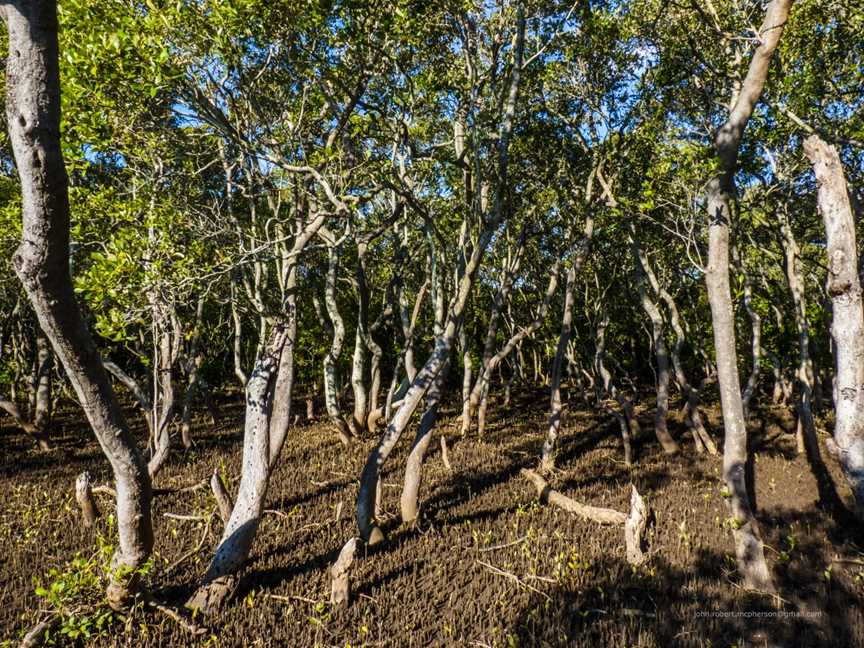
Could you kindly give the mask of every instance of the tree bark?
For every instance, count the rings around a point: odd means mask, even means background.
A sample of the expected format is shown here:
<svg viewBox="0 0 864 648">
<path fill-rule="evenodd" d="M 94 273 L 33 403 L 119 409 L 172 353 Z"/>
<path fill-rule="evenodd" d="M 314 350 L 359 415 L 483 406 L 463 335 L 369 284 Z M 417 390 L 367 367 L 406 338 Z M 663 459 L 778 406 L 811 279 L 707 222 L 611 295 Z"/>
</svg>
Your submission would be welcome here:
<svg viewBox="0 0 864 648">
<path fill-rule="evenodd" d="M 338 251 L 332 248 L 328 250 L 328 270 L 325 280 L 325 304 L 327 313 L 333 328 L 333 336 L 330 348 L 324 359 L 325 406 L 328 416 L 337 429 L 338 436 L 343 444 L 348 445 L 351 440 L 351 432 L 340 411 L 338 399 L 339 388 L 338 379 L 338 360 L 342 350 L 345 334 L 344 322 L 339 311 L 336 299 L 336 284 L 338 272 Z"/>
<path fill-rule="evenodd" d="M 634 232 L 631 236 L 631 240 L 636 278 L 636 283 L 641 305 L 651 323 L 652 339 L 654 347 L 657 370 L 656 403 L 655 416 L 655 434 L 665 453 L 672 454 L 679 452 L 678 445 L 668 432 L 667 423 L 670 373 L 669 368 L 669 354 L 665 339 L 665 322 L 657 303 L 657 294 L 653 289 L 649 295 L 649 288 L 645 269 L 641 262 L 640 250 L 634 227 Z"/>
<path fill-rule="evenodd" d="M 284 349 L 288 336 L 288 329 L 283 323 L 274 327 L 247 383 L 246 410 L 241 481 L 234 506 L 202 585 L 187 602 L 187 606 L 207 614 L 216 610 L 233 592 L 237 583 L 237 573 L 248 557 L 263 511 L 270 473 L 270 429 L 276 397 L 276 386 Z"/>
<path fill-rule="evenodd" d="M 797 373 L 799 392 L 797 401 L 798 421 L 796 435 L 799 446 L 799 452 L 804 451 L 816 480 L 821 502 L 836 511 L 840 508 L 841 502 L 831 477 L 822 459 L 813 414 L 813 387 L 815 379 L 810 350 L 810 334 L 806 311 L 806 301 L 803 278 L 798 267 L 798 247 L 786 215 L 783 211 L 780 216 L 781 237 L 784 250 L 786 275 L 795 311 L 796 326 L 798 330 L 799 362 Z"/>
<path fill-rule="evenodd" d="M 737 363 L 734 320 L 729 277 L 729 233 L 736 190 L 734 178 L 737 167 L 738 151 L 744 131 L 765 84 L 772 56 L 788 18 L 792 0 L 773 0 L 768 6 L 760 32 L 761 43 L 754 52 L 749 68 L 728 118 L 716 134 L 714 143 L 720 170 L 707 186 L 709 230 L 708 264 L 705 275 L 712 320 L 718 379 L 725 432 L 723 471 L 726 500 L 730 512 L 739 570 L 748 589 L 774 591 L 774 586 L 766 561 L 760 531 L 750 505 L 746 474 L 748 462 L 747 432 L 744 417 Z"/>
<path fill-rule="evenodd" d="M 204 362 L 204 355 L 201 349 L 200 341 L 204 316 L 205 299 L 202 295 L 197 302 L 195 324 L 189 346 L 187 361 L 187 384 L 183 399 L 183 404 L 181 418 L 181 438 L 184 448 L 188 450 L 192 447 L 191 430 L 191 420 L 195 396 L 199 389 L 200 375 L 200 369 Z"/>
<path fill-rule="evenodd" d="M 52 377 L 54 366 L 54 357 L 47 339 L 41 330 L 37 330 L 36 339 L 37 354 L 36 359 L 36 382 L 34 386 L 35 398 L 35 405 L 33 413 L 33 422 L 40 445 L 43 449 L 47 448 L 50 436 L 48 430 L 52 415 Z"/>
<path fill-rule="evenodd" d="M 831 299 L 833 312 L 831 330 L 836 352 L 836 384 L 834 440 L 838 449 L 843 474 L 851 486 L 855 500 L 857 517 L 864 520 L 864 311 L 862 307 L 861 287 L 857 267 L 857 250 L 854 219 L 847 186 L 837 150 L 813 134 L 804 141 L 804 150 L 813 167 L 818 189 L 818 207 L 825 226 L 828 267 L 826 290 Z"/>
<path fill-rule="evenodd" d="M 116 482 L 119 547 L 113 559 L 114 566 L 129 568 L 115 572 L 107 594 L 111 606 L 124 607 L 137 584 L 141 568 L 152 550 L 151 485 L 146 466 L 115 399 L 95 345 L 87 329 L 76 300 L 69 270 L 69 207 L 67 177 L 60 144 L 60 94 L 56 4 L 54 0 L 16 0 L 1 7 L 9 34 L 9 56 L 7 60 L 7 116 L 10 139 L 22 184 L 23 239 L 13 258 L 13 265 L 29 297 L 41 325 L 63 367 L 113 471 Z"/>
</svg>

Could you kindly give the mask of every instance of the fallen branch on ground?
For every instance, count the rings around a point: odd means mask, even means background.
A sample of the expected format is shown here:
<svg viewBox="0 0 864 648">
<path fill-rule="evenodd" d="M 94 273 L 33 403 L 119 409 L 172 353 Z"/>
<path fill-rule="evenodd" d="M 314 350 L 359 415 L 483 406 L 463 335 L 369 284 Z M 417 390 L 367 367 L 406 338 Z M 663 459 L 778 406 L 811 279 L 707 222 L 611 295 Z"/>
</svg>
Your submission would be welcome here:
<svg viewBox="0 0 864 648">
<path fill-rule="evenodd" d="M 631 511 L 629 516 L 616 510 L 582 504 L 552 489 L 542 476 L 530 469 L 522 469 L 520 473 L 532 482 L 541 500 L 600 524 L 624 525 L 625 535 L 626 556 L 629 564 L 640 565 L 648 558 L 644 550 L 646 532 L 651 517 L 649 508 L 634 486 L 631 486 Z"/>
</svg>

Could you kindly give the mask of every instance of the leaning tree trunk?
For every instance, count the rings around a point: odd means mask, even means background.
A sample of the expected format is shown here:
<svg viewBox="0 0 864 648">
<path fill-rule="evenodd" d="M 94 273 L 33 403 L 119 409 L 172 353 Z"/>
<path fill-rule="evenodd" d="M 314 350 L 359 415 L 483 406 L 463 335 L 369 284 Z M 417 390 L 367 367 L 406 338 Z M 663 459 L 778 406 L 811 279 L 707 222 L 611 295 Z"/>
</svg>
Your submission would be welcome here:
<svg viewBox="0 0 864 648">
<path fill-rule="evenodd" d="M 725 433 L 723 472 L 726 500 L 731 514 L 738 564 L 746 588 L 773 592 L 774 586 L 766 561 L 760 531 L 751 506 L 747 484 L 748 444 L 737 364 L 734 317 L 729 278 L 729 240 L 732 210 L 736 189 L 734 180 L 740 143 L 748 121 L 762 93 L 771 59 L 788 17 L 792 0 L 771 0 L 760 30 L 761 43 L 754 53 L 746 76 L 727 120 L 717 132 L 714 144 L 720 170 L 707 186 L 709 230 L 708 263 L 705 276 L 712 319 L 718 379 Z"/>
<path fill-rule="evenodd" d="M 271 424 L 273 417 L 274 403 L 286 395 L 277 393 L 276 385 L 288 336 L 288 329 L 283 323 L 275 326 L 247 382 L 246 395 L 246 411 L 241 480 L 234 506 L 202 585 L 187 602 L 187 606 L 205 613 L 212 613 L 233 593 L 237 583 L 237 573 L 247 559 L 261 519 L 270 475 Z"/>
<path fill-rule="evenodd" d="M 833 313 L 831 331 L 836 351 L 836 384 L 834 440 L 839 451 L 840 464 L 854 494 L 857 516 L 864 519 L 864 311 L 862 307 L 861 287 L 857 266 L 857 250 L 854 219 L 847 186 L 837 150 L 813 134 L 804 141 L 804 150 L 813 167 L 818 187 L 818 207 L 825 226 L 828 269 L 826 289 L 832 300 Z"/>
<path fill-rule="evenodd" d="M 241 478 L 234 507 L 202 584 L 187 602 L 187 607 L 209 614 L 217 610 L 235 590 L 239 571 L 248 558 L 262 516 L 270 479 L 287 436 L 290 421 L 294 374 L 294 347 L 297 337 L 297 310 L 296 306 L 297 266 L 295 260 L 287 271 L 283 314 L 271 329 L 247 383 L 246 410 Z M 296 238 L 290 254 L 295 259 L 322 225 L 326 216 L 322 212 L 304 227 L 301 217 L 297 217 Z"/>
<path fill-rule="evenodd" d="M 17 0 L 1 5 L 8 31 L 10 55 L 7 59 L 7 126 L 21 183 L 23 224 L 22 241 L 13 258 L 13 265 L 29 297 L 40 324 L 63 367 L 113 471 L 116 482 L 117 518 L 119 545 L 112 562 L 115 568 L 108 590 L 108 601 L 115 607 L 125 606 L 136 587 L 141 568 L 152 551 L 151 485 L 146 466 L 115 399 L 108 378 L 78 306 L 69 271 L 69 228 L 70 216 L 67 179 L 60 143 L 60 93 L 56 4 L 54 0 Z"/>
<path fill-rule="evenodd" d="M 406 463 L 404 480 L 400 503 L 401 519 L 406 523 L 412 523 L 416 521 L 419 515 L 419 492 L 422 480 L 422 470 L 426 452 L 432 439 L 432 434 L 436 423 L 438 407 L 446 380 L 449 363 L 448 361 L 436 377 L 426 395 L 426 409 L 422 417 Z"/>
</svg>

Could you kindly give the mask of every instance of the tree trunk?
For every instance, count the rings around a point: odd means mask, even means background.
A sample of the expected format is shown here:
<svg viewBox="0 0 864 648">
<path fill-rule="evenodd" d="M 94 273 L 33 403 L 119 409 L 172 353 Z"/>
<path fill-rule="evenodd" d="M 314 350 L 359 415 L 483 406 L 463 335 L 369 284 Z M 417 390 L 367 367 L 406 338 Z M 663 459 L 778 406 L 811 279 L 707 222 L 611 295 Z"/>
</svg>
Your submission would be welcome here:
<svg viewBox="0 0 864 648">
<path fill-rule="evenodd" d="M 35 405 L 33 415 L 33 422 L 40 447 L 47 447 L 49 440 L 48 428 L 50 424 L 52 413 L 52 377 L 54 366 L 54 357 L 47 339 L 41 330 L 37 329 L 36 340 L 37 353 L 36 360 L 36 382 L 34 386 L 35 398 Z"/>
<path fill-rule="evenodd" d="M 245 424 L 241 480 L 235 503 L 202 585 L 187 602 L 187 606 L 207 614 L 214 612 L 233 592 L 237 583 L 237 573 L 247 559 L 262 516 L 271 470 L 271 424 L 277 399 L 285 394 L 277 394 L 276 385 L 282 369 L 283 354 L 289 334 L 288 328 L 282 323 L 274 327 L 247 383 Z"/>
<path fill-rule="evenodd" d="M 742 394 L 742 405 L 745 421 L 749 420 L 749 404 L 757 388 L 760 374 L 760 365 L 762 353 L 761 336 L 762 326 L 761 316 L 755 309 L 752 302 L 752 287 L 750 279 L 743 261 L 740 257 L 736 246 L 732 246 L 732 254 L 733 260 L 742 276 L 743 290 L 743 304 L 751 323 L 751 347 L 752 363 L 750 375 Z"/>
<path fill-rule="evenodd" d="M 787 280 L 794 305 L 799 347 L 799 363 L 797 374 L 799 389 L 799 396 L 797 400 L 798 420 L 796 435 L 799 451 L 805 453 L 817 483 L 821 502 L 836 511 L 840 509 L 841 503 L 833 482 L 822 460 L 813 414 L 812 402 L 815 377 L 810 351 L 810 336 L 806 310 L 806 300 L 803 280 L 798 267 L 798 246 L 784 211 L 780 216 L 781 237 L 785 254 L 785 267 Z"/>
<path fill-rule="evenodd" d="M 838 449 L 842 470 L 852 489 L 855 500 L 857 517 L 864 519 L 864 312 L 862 308 L 861 287 L 857 267 L 857 250 L 854 219 L 847 186 L 837 151 L 814 134 L 804 141 L 804 150 L 813 167 L 818 189 L 818 207 L 825 226 L 828 267 L 826 290 L 831 299 L 833 312 L 831 331 L 836 351 L 836 388 L 835 409 L 836 417 L 834 440 Z"/>
<path fill-rule="evenodd" d="M 112 562 L 115 567 L 124 567 L 123 574 L 115 570 L 107 594 L 111 606 L 125 606 L 135 588 L 143 565 L 152 551 L 151 486 L 146 466 L 115 399 L 95 345 L 78 307 L 69 271 L 69 208 L 67 178 L 60 145 L 60 94 L 56 3 L 52 0 L 16 0 L 2 6 L 9 36 L 9 56 L 7 60 L 7 123 L 17 168 L 21 179 L 23 227 L 22 241 L 13 258 L 13 265 L 29 297 L 41 327 L 51 343 L 112 468 L 116 483 L 119 546 Z"/>
<path fill-rule="evenodd" d="M 568 270 L 566 277 L 565 292 L 561 330 L 551 370 L 550 411 L 547 432 L 542 449 L 540 469 L 544 474 L 550 472 L 554 469 L 556 440 L 560 431 L 562 414 L 561 393 L 561 369 L 565 353 L 571 334 L 576 276 L 579 268 L 574 263 Z"/>
<path fill-rule="evenodd" d="M 338 371 L 338 359 L 341 354 L 345 333 L 344 323 L 338 308 L 336 300 L 336 285 L 338 270 L 338 251 L 331 248 L 328 252 L 328 270 L 325 282 L 325 305 L 333 330 L 333 336 L 330 348 L 324 359 L 324 375 L 325 407 L 329 418 L 336 427 L 341 442 L 347 446 L 351 440 L 351 434 L 348 426 L 343 417 L 339 407 L 338 396 L 339 390 Z"/>
<path fill-rule="evenodd" d="M 233 325 L 233 366 L 235 375 L 241 388 L 245 389 L 248 378 L 243 368 L 242 347 L 243 332 L 242 329 L 242 320 L 237 307 L 235 281 L 232 277 L 231 288 L 231 302 L 230 306 Z"/>
<path fill-rule="evenodd" d="M 705 275 L 712 320 L 718 379 L 725 433 L 723 472 L 726 499 L 730 512 L 739 570 L 746 588 L 773 592 L 774 587 L 766 561 L 760 531 L 750 505 L 747 483 L 748 451 L 747 436 L 737 364 L 734 317 L 729 280 L 729 236 L 736 189 L 734 180 L 739 146 L 748 121 L 762 93 L 772 56 L 787 20 L 792 0 L 773 0 L 768 6 L 760 32 L 761 43 L 754 53 L 746 76 L 727 120 L 717 132 L 714 143 L 720 170 L 707 186 L 709 230 L 708 264 Z"/>
<path fill-rule="evenodd" d="M 180 339 L 179 322 L 159 295 L 154 292 L 149 296 L 153 314 L 154 360 L 152 451 L 148 466 L 148 471 L 152 479 L 159 472 L 170 454 L 171 444 L 170 426 L 175 412 L 175 395 L 173 377 L 173 370 Z"/>
<path fill-rule="evenodd" d="M 192 447 L 191 430 L 191 420 L 195 396 L 199 388 L 200 369 L 204 362 L 204 355 L 201 349 L 200 340 L 203 323 L 205 301 L 204 297 L 200 297 L 197 304 L 195 325 L 190 342 L 187 361 L 187 386 L 184 394 L 181 418 L 181 438 L 184 448 L 188 450 Z"/>
<path fill-rule="evenodd" d="M 436 423 L 438 406 L 446 380 L 449 361 L 441 370 L 436 377 L 426 396 L 426 409 L 421 419 L 419 427 L 406 462 L 404 481 L 400 502 L 401 517 L 403 522 L 412 523 L 417 520 L 419 513 L 419 492 L 422 480 L 422 471 L 425 454 L 431 441 L 434 428 Z"/>
<path fill-rule="evenodd" d="M 655 414 L 655 434 L 665 453 L 674 455 L 679 449 L 678 445 L 668 432 L 667 423 L 670 373 L 669 368 L 669 355 L 665 339 L 665 322 L 656 301 L 656 296 L 649 294 L 649 288 L 645 270 L 641 263 L 640 250 L 634 228 L 631 239 L 636 277 L 636 283 L 642 307 L 651 322 L 652 338 L 657 366 L 656 407 Z"/>
<path fill-rule="evenodd" d="M 368 410 L 368 396 L 365 380 L 367 353 L 366 339 L 368 334 L 368 314 L 369 294 L 365 270 L 365 258 L 366 244 L 358 242 L 358 258 L 356 276 L 358 299 L 358 319 L 355 334 L 355 342 L 352 363 L 351 383 L 354 396 L 354 402 L 353 417 L 350 423 L 353 434 L 360 436 L 366 429 Z"/>
</svg>

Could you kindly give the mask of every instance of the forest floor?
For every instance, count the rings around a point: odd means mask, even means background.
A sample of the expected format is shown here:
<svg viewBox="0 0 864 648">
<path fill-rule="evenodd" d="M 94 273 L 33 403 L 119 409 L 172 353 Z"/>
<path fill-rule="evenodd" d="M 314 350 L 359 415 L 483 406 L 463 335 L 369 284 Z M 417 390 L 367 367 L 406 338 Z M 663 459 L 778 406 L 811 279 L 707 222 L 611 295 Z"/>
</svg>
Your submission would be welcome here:
<svg viewBox="0 0 864 648">
<path fill-rule="evenodd" d="M 671 424 L 685 451 L 675 457 L 664 456 L 653 439 L 650 411 L 640 413 L 643 433 L 634 446 L 636 466 L 630 471 L 623 464 L 617 428 L 610 416 L 575 406 L 562 437 L 553 487 L 582 502 L 628 511 L 631 480 L 648 499 L 656 514 L 649 563 L 634 569 L 624 559 L 623 530 L 603 527 L 541 503 L 519 469 L 536 465 L 545 424 L 546 393 L 523 393 L 504 413 L 490 407 L 491 421 L 485 438 L 459 437 L 453 410 L 446 411 L 440 429 L 448 435 L 452 473 L 443 467 L 437 439 L 428 457 L 422 495 L 423 521 L 411 529 L 398 524 L 398 500 L 407 441 L 394 452 L 383 476 L 387 542 L 361 553 L 351 572 L 355 600 L 347 611 L 330 611 L 328 567 L 355 530 L 353 515 L 358 476 L 372 440 L 346 451 L 325 422 L 300 426 L 291 435 L 270 488 L 268 509 L 236 598 L 204 637 L 192 637 L 165 615 L 140 609 L 100 630 L 100 611 L 86 605 L 87 594 L 98 600 L 98 538 L 113 542 L 105 515 L 94 530 L 83 530 L 73 496 L 74 477 L 85 468 L 101 483 L 108 482 L 108 466 L 80 420 L 59 420 L 56 450 L 42 454 L 6 425 L 0 433 L 0 636 L 14 643 L 52 607 L 35 592 L 39 583 L 65 608 L 66 626 L 92 633 L 87 645 L 170 646 L 566 646 L 864 646 L 864 538 L 861 527 L 836 524 L 816 507 L 816 485 L 804 458 L 795 454 L 793 415 L 775 408 L 754 414 L 752 430 L 760 520 L 781 601 L 745 593 L 737 586 L 730 532 L 723 527 L 727 514 L 719 488 L 720 459 L 698 456 L 678 421 Z M 156 557 L 147 579 L 155 597 L 180 606 L 202 575 L 221 530 L 209 487 L 155 498 Z M 242 405 L 224 402 L 216 426 L 199 421 L 194 451 L 177 452 L 158 479 L 157 487 L 190 485 L 206 479 L 216 467 L 235 480 L 239 478 Z M 168 513 L 208 518 L 187 520 L 165 517 Z M 100 495 L 101 508 L 108 510 L 112 500 Z"/>
</svg>

